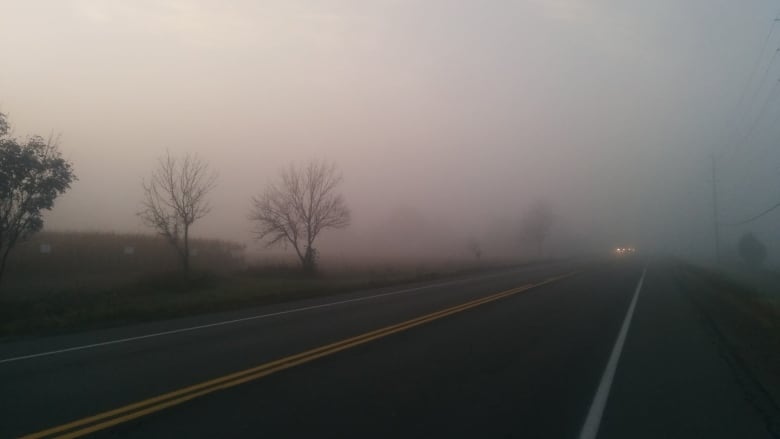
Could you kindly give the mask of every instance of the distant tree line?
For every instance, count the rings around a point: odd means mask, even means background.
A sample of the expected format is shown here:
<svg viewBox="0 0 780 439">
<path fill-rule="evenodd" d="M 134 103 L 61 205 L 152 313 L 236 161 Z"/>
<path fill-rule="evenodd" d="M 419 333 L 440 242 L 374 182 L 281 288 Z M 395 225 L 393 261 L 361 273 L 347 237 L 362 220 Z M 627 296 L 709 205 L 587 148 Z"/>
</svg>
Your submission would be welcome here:
<svg viewBox="0 0 780 439">
<path fill-rule="evenodd" d="M 325 161 L 311 161 L 303 164 L 292 164 L 282 170 L 277 179 L 252 198 L 249 218 L 253 223 L 256 238 L 268 246 L 291 247 L 298 258 L 302 271 L 310 275 L 317 272 L 319 253 L 315 243 L 325 230 L 346 228 L 351 222 L 351 212 L 339 189 L 343 177 L 335 164 Z M 43 228 L 42 212 L 51 209 L 56 198 L 67 191 L 76 177 L 71 163 L 62 158 L 56 141 L 35 135 L 23 141 L 10 135 L 10 127 L 5 114 L 0 113 L 0 281 L 3 274 L 9 254 L 16 244 Z M 191 268 L 191 227 L 211 211 L 209 196 L 217 185 L 218 176 L 203 159 L 192 153 L 176 157 L 167 152 L 158 161 L 148 178 L 142 181 L 143 197 L 138 215 L 145 224 L 156 231 L 174 250 L 185 278 L 189 276 Z M 545 244 L 555 219 L 553 209 L 543 200 L 531 205 L 520 220 L 519 233 L 522 242 L 534 247 L 538 257 L 543 257 Z M 483 247 L 475 237 L 467 241 L 466 250 L 478 261 L 483 257 Z M 755 243 L 748 240 L 742 247 L 752 262 L 762 259 Z"/>
<path fill-rule="evenodd" d="M 350 221 L 350 211 L 338 188 L 343 178 L 334 163 L 312 161 L 302 166 L 291 165 L 282 172 L 278 181 L 270 185 L 252 200 L 252 212 L 250 218 L 254 223 L 257 237 L 269 246 L 278 245 L 291 246 L 299 258 L 303 271 L 309 274 L 316 273 L 318 253 L 314 243 L 324 230 L 347 227 Z M 73 171 L 73 165 L 62 157 L 56 140 L 44 140 L 40 135 L 21 140 L 10 135 L 11 129 L 5 114 L 0 113 L 0 282 L 11 250 L 43 227 L 42 212 L 52 208 L 56 198 L 67 191 L 76 177 Z M 167 153 L 158 161 L 149 178 L 142 181 L 143 197 L 138 216 L 168 242 L 178 256 L 181 269 L 185 277 L 189 276 L 191 265 L 191 226 L 211 211 L 208 195 L 216 187 L 217 175 L 202 159 L 192 153 L 177 157 Z"/>
</svg>

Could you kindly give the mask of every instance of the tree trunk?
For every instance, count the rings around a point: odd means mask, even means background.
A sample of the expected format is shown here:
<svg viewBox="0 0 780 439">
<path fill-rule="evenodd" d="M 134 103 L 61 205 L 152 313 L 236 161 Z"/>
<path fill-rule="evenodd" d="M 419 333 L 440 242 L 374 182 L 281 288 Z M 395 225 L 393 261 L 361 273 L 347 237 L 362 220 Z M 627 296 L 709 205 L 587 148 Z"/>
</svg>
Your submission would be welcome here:
<svg viewBox="0 0 780 439">
<path fill-rule="evenodd" d="M 301 270 L 304 272 L 308 271 L 307 270 L 307 264 L 308 264 L 306 255 L 298 254 L 299 259 L 301 264 Z"/>
<path fill-rule="evenodd" d="M 3 252 L 1 257 L 0 258 L 0 283 L 2 283 L 2 280 L 6 265 L 6 262 L 11 248 L 9 245 Z"/>
<path fill-rule="evenodd" d="M 302 262 L 303 270 L 306 275 L 314 275 L 316 272 L 316 250 L 311 247 L 312 246 L 307 246 Z"/>
<path fill-rule="evenodd" d="M 188 233 L 189 225 L 185 223 L 184 228 L 184 236 L 183 240 L 184 240 L 183 244 L 184 248 L 182 255 L 182 263 L 185 280 L 189 278 L 189 240 Z"/>
</svg>

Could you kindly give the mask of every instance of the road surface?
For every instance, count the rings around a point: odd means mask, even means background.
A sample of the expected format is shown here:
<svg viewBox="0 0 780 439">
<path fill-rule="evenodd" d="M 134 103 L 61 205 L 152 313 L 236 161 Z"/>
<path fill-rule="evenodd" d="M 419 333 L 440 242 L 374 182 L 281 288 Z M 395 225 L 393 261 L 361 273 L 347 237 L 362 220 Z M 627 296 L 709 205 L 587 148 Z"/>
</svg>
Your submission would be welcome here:
<svg viewBox="0 0 780 439">
<path fill-rule="evenodd" d="M 669 263 L 632 257 L 607 261 L 565 262 L 533 266 L 429 284 L 361 292 L 247 310 L 63 336 L 0 341 L 0 437 L 194 437 L 487 437 L 592 438 L 659 437 L 756 438 L 773 437 L 773 417 L 751 401 L 751 391 L 735 370 L 698 311 L 674 281 Z"/>
</svg>

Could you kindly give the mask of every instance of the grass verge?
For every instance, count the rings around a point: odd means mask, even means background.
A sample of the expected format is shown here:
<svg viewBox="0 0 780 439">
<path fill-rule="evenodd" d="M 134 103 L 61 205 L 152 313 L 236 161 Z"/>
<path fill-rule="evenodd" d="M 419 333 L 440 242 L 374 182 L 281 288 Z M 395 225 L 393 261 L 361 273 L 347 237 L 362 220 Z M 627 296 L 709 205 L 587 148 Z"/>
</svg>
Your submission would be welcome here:
<svg viewBox="0 0 780 439">
<path fill-rule="evenodd" d="M 758 391 L 751 399 L 763 412 L 771 429 L 780 432 L 780 349 L 780 292 L 768 293 L 742 283 L 727 274 L 691 265 L 686 265 L 678 272 L 678 279 L 713 328 L 720 341 L 733 357 L 738 367 L 746 373 L 747 378 Z"/>
<path fill-rule="evenodd" d="M 209 273 L 195 273 L 186 284 L 177 274 L 161 274 L 142 277 L 124 286 L 91 291 L 71 288 L 51 294 L 26 296 L 16 294 L 15 298 L 0 300 L 0 336 L 47 335 L 74 331 L 109 327 L 141 322 L 158 320 L 272 304 L 362 290 L 429 281 L 507 268 L 507 266 L 460 269 L 449 271 L 427 271 L 397 272 L 390 274 L 356 273 L 312 278 L 302 277 L 292 272 L 273 273 L 249 270 L 230 275 L 217 275 Z"/>
</svg>

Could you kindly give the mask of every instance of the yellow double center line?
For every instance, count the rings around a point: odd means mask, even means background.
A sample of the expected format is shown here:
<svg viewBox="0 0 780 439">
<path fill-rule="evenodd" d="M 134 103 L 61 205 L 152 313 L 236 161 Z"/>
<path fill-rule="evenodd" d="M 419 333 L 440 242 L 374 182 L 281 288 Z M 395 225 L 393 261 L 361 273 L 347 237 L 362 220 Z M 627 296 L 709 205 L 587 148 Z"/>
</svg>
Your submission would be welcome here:
<svg viewBox="0 0 780 439">
<path fill-rule="evenodd" d="M 454 314 L 544 285 L 577 274 L 576 272 L 554 277 L 538 283 L 526 285 L 501 292 L 396 324 L 273 361 L 251 368 L 197 384 L 65 424 L 25 436 L 26 439 L 33 439 L 49 437 L 76 438 L 120 424 L 185 402 L 220 390 L 232 387 L 329 355 Z"/>
</svg>

